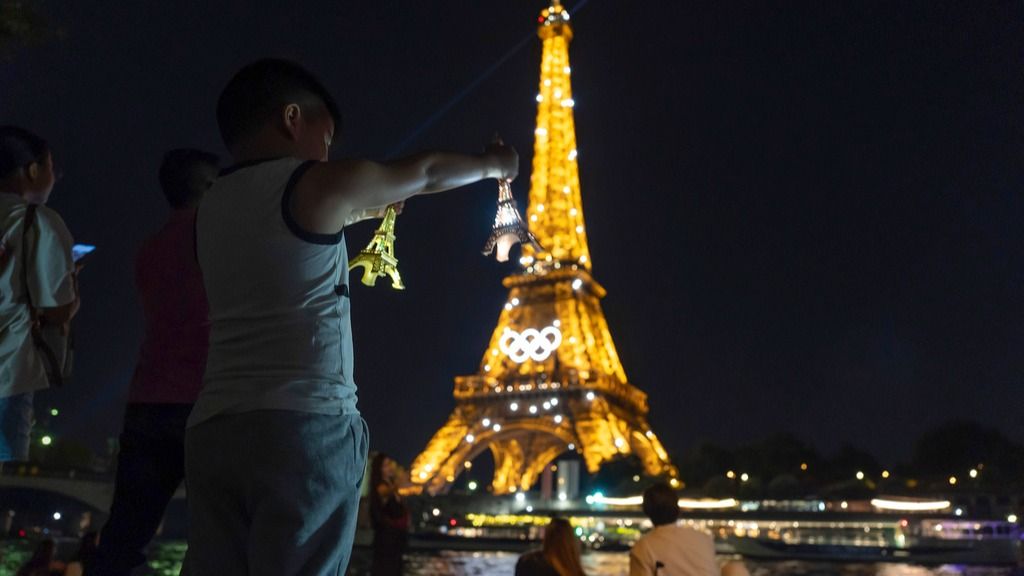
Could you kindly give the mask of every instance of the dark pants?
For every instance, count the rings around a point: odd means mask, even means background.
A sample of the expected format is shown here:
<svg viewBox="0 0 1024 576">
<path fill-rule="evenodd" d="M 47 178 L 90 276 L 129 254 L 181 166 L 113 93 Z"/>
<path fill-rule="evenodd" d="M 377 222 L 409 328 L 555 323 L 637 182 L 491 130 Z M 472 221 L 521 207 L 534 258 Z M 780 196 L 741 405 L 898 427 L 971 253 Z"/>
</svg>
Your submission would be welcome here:
<svg viewBox="0 0 1024 576">
<path fill-rule="evenodd" d="M 0 468 L 5 461 L 28 461 L 30 442 L 30 435 L 33 419 L 33 393 L 29 392 L 12 396 L 0 397 Z"/>
<path fill-rule="evenodd" d="M 184 477 L 184 437 L 186 420 L 192 408 L 191 404 L 129 404 L 125 413 L 123 430 L 121 435 L 115 491 L 109 519 L 103 529 L 93 570 L 89 571 L 89 576 L 116 576 L 127 575 L 136 567 L 146 562 L 143 551 L 157 531 L 167 506 Z"/>
<path fill-rule="evenodd" d="M 340 576 L 345 573 L 351 554 L 368 442 L 365 422 L 357 415 L 325 415 L 282 410 L 263 410 L 216 417 L 188 429 L 186 447 L 189 520 L 189 546 L 184 564 L 190 576 Z"/>
</svg>

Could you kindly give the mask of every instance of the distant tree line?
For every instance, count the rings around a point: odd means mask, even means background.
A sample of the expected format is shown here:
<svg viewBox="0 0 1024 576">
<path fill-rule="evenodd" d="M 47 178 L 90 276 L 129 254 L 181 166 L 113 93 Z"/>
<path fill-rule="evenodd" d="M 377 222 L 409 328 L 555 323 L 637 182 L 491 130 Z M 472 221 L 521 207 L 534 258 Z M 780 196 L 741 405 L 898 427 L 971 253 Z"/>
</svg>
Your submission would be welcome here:
<svg viewBox="0 0 1024 576">
<path fill-rule="evenodd" d="M 948 422 L 924 433 L 916 442 L 909 462 L 883 463 L 869 453 L 847 444 L 830 454 L 823 454 L 791 434 L 780 433 L 750 444 L 730 448 L 711 442 L 700 443 L 687 452 L 673 458 L 686 489 L 712 497 L 801 498 L 809 496 L 851 499 L 869 497 L 875 494 L 904 495 L 948 494 L 975 492 L 1007 494 L 1024 492 L 1024 445 L 1013 441 L 997 430 L 972 421 L 960 420 Z M 636 458 L 627 458 L 607 465 L 587 482 L 588 489 L 602 489 L 609 493 L 632 493 L 655 479 L 643 477 L 642 467 Z"/>
</svg>

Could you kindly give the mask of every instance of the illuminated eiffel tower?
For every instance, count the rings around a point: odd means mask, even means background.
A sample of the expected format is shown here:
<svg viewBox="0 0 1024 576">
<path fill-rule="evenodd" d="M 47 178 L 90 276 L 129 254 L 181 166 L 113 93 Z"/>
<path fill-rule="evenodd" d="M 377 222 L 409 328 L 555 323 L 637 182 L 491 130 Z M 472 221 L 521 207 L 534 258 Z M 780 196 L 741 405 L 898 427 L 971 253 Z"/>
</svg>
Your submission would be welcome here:
<svg viewBox="0 0 1024 576">
<path fill-rule="evenodd" d="M 538 32 L 543 48 L 529 205 L 526 218 L 543 251 L 524 244 L 521 271 L 503 280 L 510 292 L 477 373 L 455 378 L 456 409 L 411 466 L 412 481 L 430 493 L 444 492 L 471 460 L 488 448 L 496 461 L 492 489 L 495 495 L 529 489 L 549 463 L 566 451 L 578 451 L 592 474 L 604 463 L 621 456 L 636 454 L 648 474 L 675 477 L 677 472 L 646 420 L 648 409 L 646 394 L 629 383 L 619 359 L 599 302 L 606 292 L 593 278 L 581 203 L 568 50 L 572 35 L 569 14 L 557 0 L 540 14 Z"/>
</svg>

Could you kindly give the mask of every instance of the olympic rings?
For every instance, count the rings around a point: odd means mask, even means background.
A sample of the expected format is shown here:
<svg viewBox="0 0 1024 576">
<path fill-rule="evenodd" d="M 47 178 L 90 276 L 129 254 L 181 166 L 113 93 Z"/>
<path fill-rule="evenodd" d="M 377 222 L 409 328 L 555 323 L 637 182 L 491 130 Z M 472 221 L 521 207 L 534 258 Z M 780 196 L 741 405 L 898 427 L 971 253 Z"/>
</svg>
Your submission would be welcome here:
<svg viewBox="0 0 1024 576">
<path fill-rule="evenodd" d="M 506 327 L 499 341 L 499 348 L 514 362 L 520 364 L 530 359 L 539 362 L 546 360 L 560 345 L 562 341 L 562 334 L 556 326 L 549 326 L 539 330 L 529 328 L 520 333 Z"/>
</svg>

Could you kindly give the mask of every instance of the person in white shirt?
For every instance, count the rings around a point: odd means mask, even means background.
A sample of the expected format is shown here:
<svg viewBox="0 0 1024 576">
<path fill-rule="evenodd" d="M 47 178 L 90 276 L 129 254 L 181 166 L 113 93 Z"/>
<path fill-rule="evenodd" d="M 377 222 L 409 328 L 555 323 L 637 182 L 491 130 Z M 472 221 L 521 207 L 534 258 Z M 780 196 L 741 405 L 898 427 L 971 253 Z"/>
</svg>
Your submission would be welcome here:
<svg viewBox="0 0 1024 576">
<path fill-rule="evenodd" d="M 72 259 L 72 238 L 60 216 L 54 211 L 44 206 L 57 179 L 49 146 L 39 137 L 25 129 L 14 126 L 0 126 L 0 469 L 5 461 L 23 461 L 28 459 L 30 431 L 33 419 L 33 393 L 48 386 L 44 362 L 33 343 L 32 326 L 37 323 L 65 326 L 78 311 L 79 303 L 75 281 L 75 266 Z"/>
<path fill-rule="evenodd" d="M 630 551 L 630 576 L 716 576 L 720 573 L 715 557 L 714 541 L 710 535 L 686 526 L 676 524 L 679 513 L 677 493 L 668 484 L 660 483 L 650 487 L 643 493 L 643 510 L 654 525 L 654 529 L 642 537 Z"/>
</svg>

